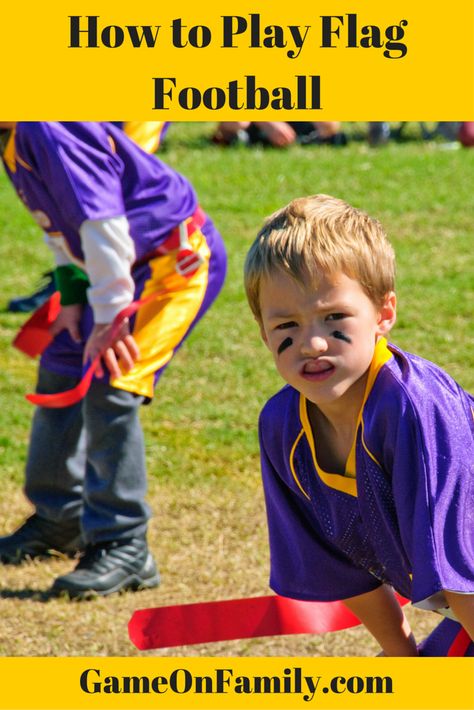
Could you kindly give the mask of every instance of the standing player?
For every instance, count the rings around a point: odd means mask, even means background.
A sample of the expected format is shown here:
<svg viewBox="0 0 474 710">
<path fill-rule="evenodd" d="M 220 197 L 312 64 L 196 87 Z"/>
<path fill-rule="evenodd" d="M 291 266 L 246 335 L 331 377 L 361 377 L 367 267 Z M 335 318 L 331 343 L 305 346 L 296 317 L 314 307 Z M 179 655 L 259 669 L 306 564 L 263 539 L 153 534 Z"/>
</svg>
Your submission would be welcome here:
<svg viewBox="0 0 474 710">
<path fill-rule="evenodd" d="M 0 125 L 5 130 L 3 158 L 6 171 L 20 198 L 43 229 L 56 256 L 56 281 L 61 294 L 61 311 L 52 329 L 54 340 L 41 357 L 37 392 L 53 394 L 74 387 L 82 376 L 83 364 L 100 354 L 102 363 L 83 402 L 61 410 L 39 407 L 34 415 L 26 472 L 25 492 L 36 511 L 17 532 L 0 539 L 0 559 L 5 563 L 47 555 L 51 549 L 71 554 L 86 545 L 75 571 L 55 580 L 52 591 L 78 597 L 93 593 L 103 595 L 123 589 L 157 586 L 159 578 L 154 561 L 147 547 L 146 533 L 149 514 L 145 499 L 145 467 L 143 438 L 138 416 L 140 404 L 150 401 L 157 381 L 178 348 L 215 299 L 224 281 L 226 259 L 222 240 L 210 219 L 198 207 L 196 195 L 188 180 L 139 148 L 111 123 L 32 122 Z M 116 332 L 111 323 L 122 309 L 141 297 L 151 299 Z M 178 260 L 184 252 L 192 259 L 187 267 Z"/>
</svg>

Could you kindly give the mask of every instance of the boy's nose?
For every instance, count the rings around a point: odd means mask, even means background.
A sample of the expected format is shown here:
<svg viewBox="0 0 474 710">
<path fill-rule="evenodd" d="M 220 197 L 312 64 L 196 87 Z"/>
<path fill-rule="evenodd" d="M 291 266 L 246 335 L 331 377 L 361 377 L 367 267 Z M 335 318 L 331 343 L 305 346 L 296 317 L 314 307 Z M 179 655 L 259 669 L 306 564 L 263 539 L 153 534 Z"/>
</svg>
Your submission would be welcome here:
<svg viewBox="0 0 474 710">
<path fill-rule="evenodd" d="M 306 356 L 313 357 L 311 356 L 320 355 L 327 351 L 328 345 L 326 338 L 314 334 L 307 337 L 304 341 L 302 348 L 302 353 Z"/>
</svg>

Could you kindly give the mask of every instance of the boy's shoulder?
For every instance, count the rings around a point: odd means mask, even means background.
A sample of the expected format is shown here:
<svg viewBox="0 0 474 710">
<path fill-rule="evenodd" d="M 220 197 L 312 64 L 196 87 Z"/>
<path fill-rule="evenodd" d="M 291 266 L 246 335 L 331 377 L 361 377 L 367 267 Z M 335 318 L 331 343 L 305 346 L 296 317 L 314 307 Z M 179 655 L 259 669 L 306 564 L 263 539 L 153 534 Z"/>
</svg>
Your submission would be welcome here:
<svg viewBox="0 0 474 710">
<path fill-rule="evenodd" d="M 44 139 L 47 124 L 43 122 L 17 122 L 15 128 L 15 139 L 16 147 L 25 149 L 37 143 L 41 143 Z"/>
<path fill-rule="evenodd" d="M 301 438 L 302 432 L 302 425 L 300 415 L 301 394 L 290 385 L 286 385 L 267 401 L 261 412 L 259 420 L 259 435 L 260 449 L 283 478 L 287 480 L 289 485 L 293 485 L 294 478 L 291 472 L 291 466 L 290 462 L 295 445 Z"/>
<path fill-rule="evenodd" d="M 46 126 L 49 125 L 48 122 L 28 121 L 21 121 L 16 123 L 15 130 L 17 135 L 25 136 L 30 135 L 35 135 L 40 134 L 44 131 Z"/>
<path fill-rule="evenodd" d="M 291 412 L 298 411 L 300 393 L 291 386 L 287 384 L 269 398 L 263 407 L 259 418 L 266 420 L 269 419 L 274 420 L 283 419 Z"/>
<path fill-rule="evenodd" d="M 23 142 L 26 144 L 30 143 L 34 145 L 48 144 L 54 141 L 60 141 L 72 131 L 67 126 L 78 126 L 86 124 L 57 122 L 39 121 L 34 122 L 18 122 L 16 125 L 16 138 L 17 142 Z"/>
<path fill-rule="evenodd" d="M 91 140 L 95 142 L 99 140 L 104 143 L 108 141 L 106 132 L 103 123 L 99 122 L 56 122 L 40 121 L 38 122 L 18 122 L 16 125 L 16 141 L 34 145 L 65 144 L 78 141 L 86 143 Z"/>
<path fill-rule="evenodd" d="M 299 414 L 300 402 L 300 393 L 290 385 L 286 385 L 281 389 L 268 400 L 261 411 L 259 421 L 259 428 L 261 435 L 266 441 L 273 440 L 281 442 L 288 437 L 293 438 L 298 432 L 301 427 L 301 423 Z"/>
<path fill-rule="evenodd" d="M 380 371 L 374 384 L 373 391 L 379 398 L 386 392 L 394 403 L 402 404 L 408 400 L 427 404 L 438 401 L 440 397 L 444 400 L 448 399 L 471 398 L 454 379 L 451 375 L 435 363 L 420 356 L 405 351 L 390 343 L 388 347 L 392 356 Z"/>
<path fill-rule="evenodd" d="M 65 131 L 58 122 L 17 122 L 15 132 L 15 140 L 16 148 L 20 157 L 27 160 L 35 161 L 35 156 L 40 156 L 44 160 L 44 156 L 52 153 L 56 154 L 57 150 L 56 145 L 64 141 Z"/>
<path fill-rule="evenodd" d="M 364 436 L 368 439 L 379 441 L 380 446 L 399 430 L 413 428 L 418 431 L 434 430 L 444 422 L 447 429 L 452 429 L 450 422 L 455 422 L 467 432 L 474 429 L 473 409 L 474 405 L 474 398 L 467 392 L 443 369 L 429 360 L 402 350 L 391 343 L 389 348 L 393 356 L 380 370 L 365 404 L 363 412 Z"/>
</svg>

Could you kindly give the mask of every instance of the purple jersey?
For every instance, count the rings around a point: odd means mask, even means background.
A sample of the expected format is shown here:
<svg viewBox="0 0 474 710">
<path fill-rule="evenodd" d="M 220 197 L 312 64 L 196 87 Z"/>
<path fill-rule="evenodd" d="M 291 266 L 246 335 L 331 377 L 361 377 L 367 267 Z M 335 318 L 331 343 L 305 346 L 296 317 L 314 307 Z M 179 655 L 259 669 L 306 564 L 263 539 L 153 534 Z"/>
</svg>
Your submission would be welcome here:
<svg viewBox="0 0 474 710">
<path fill-rule="evenodd" d="M 174 227 L 194 213 L 197 206 L 197 198 L 191 185 L 186 179 L 155 157 L 144 152 L 119 129 L 110 123 L 78 122 L 18 122 L 3 156 L 6 170 L 18 193 L 41 227 L 52 237 L 63 236 L 73 257 L 81 262 L 83 258 L 79 229 L 84 221 L 105 219 L 125 215 L 130 225 L 130 234 L 135 244 L 136 259 L 140 260 L 159 246 Z"/>
<path fill-rule="evenodd" d="M 473 398 L 442 370 L 428 361 L 400 350 L 381 339 L 377 345 L 370 370 L 356 435 L 344 475 L 324 472 L 317 462 L 317 432 L 313 435 L 308 419 L 306 399 L 290 386 L 286 386 L 267 403 L 260 417 L 260 438 L 263 476 L 269 527 L 271 558 L 271 587 L 282 596 L 311 600 L 337 600 L 368 592 L 384 582 L 426 609 L 445 606 L 442 589 L 474 594 L 474 439 Z"/>
</svg>

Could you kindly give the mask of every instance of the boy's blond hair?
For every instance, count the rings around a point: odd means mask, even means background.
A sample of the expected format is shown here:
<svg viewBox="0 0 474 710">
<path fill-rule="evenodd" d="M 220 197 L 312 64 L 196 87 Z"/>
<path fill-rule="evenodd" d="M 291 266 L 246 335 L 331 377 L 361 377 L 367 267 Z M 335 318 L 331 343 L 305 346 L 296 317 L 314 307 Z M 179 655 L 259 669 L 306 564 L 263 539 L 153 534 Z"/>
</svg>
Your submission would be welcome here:
<svg viewBox="0 0 474 710">
<path fill-rule="evenodd" d="M 321 273 L 331 275 L 340 272 L 359 281 L 365 292 L 375 305 L 380 306 L 388 293 L 394 289 L 395 275 L 395 259 L 393 250 L 380 223 L 365 213 L 334 197 L 320 194 L 314 196 L 296 199 L 269 217 L 251 247 L 246 258 L 244 275 L 245 287 L 249 304 L 256 318 L 261 321 L 260 302 L 260 288 L 261 278 L 271 276 L 278 268 L 304 284 L 308 278 L 317 280 Z"/>
</svg>

